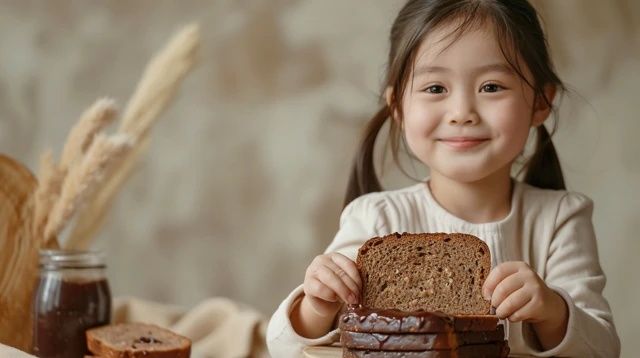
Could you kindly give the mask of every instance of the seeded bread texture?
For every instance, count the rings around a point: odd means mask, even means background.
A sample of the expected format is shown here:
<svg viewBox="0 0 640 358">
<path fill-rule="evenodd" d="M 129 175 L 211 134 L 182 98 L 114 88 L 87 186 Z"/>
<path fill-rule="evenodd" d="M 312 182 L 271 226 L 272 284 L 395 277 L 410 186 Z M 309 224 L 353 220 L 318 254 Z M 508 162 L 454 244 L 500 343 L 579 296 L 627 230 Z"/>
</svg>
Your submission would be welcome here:
<svg viewBox="0 0 640 358">
<path fill-rule="evenodd" d="M 482 315 L 489 314 L 491 304 L 482 297 L 482 286 L 492 266 L 488 245 L 475 236 L 464 234 L 427 233 L 421 234 L 396 234 L 373 238 L 366 242 L 359 250 L 356 263 L 363 281 L 363 290 L 360 303 L 366 307 L 377 309 L 396 309 L 404 311 L 438 311 L 451 315 Z"/>
<path fill-rule="evenodd" d="M 181 336 L 170 331 L 154 325 L 139 323 L 128 323 L 126 324 L 119 324 L 109 325 L 91 329 L 86 332 L 87 344 L 90 352 L 96 356 L 103 358 L 186 358 L 190 357 L 191 342 L 188 338 Z"/>
</svg>

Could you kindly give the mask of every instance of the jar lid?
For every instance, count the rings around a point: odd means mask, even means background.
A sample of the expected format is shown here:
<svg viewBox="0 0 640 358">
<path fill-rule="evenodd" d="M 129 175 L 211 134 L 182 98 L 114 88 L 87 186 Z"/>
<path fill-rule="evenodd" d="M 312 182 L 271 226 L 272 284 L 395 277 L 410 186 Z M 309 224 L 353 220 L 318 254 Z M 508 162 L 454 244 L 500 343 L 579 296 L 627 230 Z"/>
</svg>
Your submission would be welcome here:
<svg viewBox="0 0 640 358">
<path fill-rule="evenodd" d="M 71 268 L 75 269 L 92 268 L 102 268 L 106 267 L 104 255 L 101 251 L 73 250 L 40 250 L 40 267 L 44 269 L 58 269 Z"/>
</svg>

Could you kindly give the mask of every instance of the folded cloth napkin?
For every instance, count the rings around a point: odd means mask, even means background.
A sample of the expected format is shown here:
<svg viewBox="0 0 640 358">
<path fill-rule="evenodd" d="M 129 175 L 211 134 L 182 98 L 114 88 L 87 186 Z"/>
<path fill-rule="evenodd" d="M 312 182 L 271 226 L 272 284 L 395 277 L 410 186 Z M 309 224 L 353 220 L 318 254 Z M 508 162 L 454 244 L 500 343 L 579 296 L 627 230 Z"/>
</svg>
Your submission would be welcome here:
<svg viewBox="0 0 640 358">
<path fill-rule="evenodd" d="M 154 324 L 167 328 L 192 340 L 192 358 L 237 357 L 269 357 L 266 347 L 265 338 L 267 320 L 263 315 L 251 308 L 224 298 L 209 298 L 188 311 L 179 307 L 129 297 L 119 297 L 114 300 L 112 323 L 133 322 L 142 322 Z"/>
</svg>

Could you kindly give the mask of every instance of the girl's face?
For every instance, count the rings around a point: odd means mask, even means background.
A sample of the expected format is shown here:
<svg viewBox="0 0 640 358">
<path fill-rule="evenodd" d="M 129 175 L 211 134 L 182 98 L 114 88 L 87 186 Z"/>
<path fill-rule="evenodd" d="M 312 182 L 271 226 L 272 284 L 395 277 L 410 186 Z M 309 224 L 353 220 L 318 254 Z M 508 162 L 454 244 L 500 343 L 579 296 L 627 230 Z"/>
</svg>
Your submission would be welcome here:
<svg viewBox="0 0 640 358">
<path fill-rule="evenodd" d="M 454 28 L 446 26 L 429 34 L 423 41 L 418 51 L 412 77 L 408 82 L 403 99 L 403 113 L 402 124 L 408 146 L 419 160 L 430 168 L 432 175 L 443 175 L 459 182 L 474 182 L 498 173 L 510 173 L 510 165 L 523 149 L 531 127 L 541 124 L 549 115 L 549 108 L 545 105 L 534 105 L 534 92 L 513 70 L 504 58 L 497 41 L 489 27 L 470 30 L 454 42 L 448 36 Z M 528 80 L 532 82 L 530 73 L 524 68 Z"/>
</svg>

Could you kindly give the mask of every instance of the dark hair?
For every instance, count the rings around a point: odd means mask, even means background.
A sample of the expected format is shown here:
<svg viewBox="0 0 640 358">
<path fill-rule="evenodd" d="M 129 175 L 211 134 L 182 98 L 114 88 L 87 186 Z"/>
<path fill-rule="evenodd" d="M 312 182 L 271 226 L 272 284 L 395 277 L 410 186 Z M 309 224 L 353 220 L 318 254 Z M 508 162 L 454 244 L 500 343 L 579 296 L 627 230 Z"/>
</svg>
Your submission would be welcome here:
<svg viewBox="0 0 640 358">
<path fill-rule="evenodd" d="M 535 103 L 542 100 L 551 108 L 553 103 L 545 95 L 544 90 L 546 86 L 553 85 L 560 90 L 565 90 L 563 83 L 555 73 L 547 48 L 547 42 L 539 21 L 537 12 L 527 0 L 409 0 L 398 14 L 392 26 L 390 36 L 390 48 L 385 79 L 382 88 L 382 95 L 388 87 L 392 90 L 388 105 L 381 96 L 384 104 L 368 123 L 358 153 L 354 159 L 344 202 L 344 206 L 361 195 L 382 190 L 375 170 L 373 154 L 377 136 L 381 129 L 394 112 L 402 119 L 402 100 L 407 82 L 410 78 L 418 49 L 424 37 L 433 29 L 453 20 L 461 20 L 460 24 L 452 33 L 455 41 L 467 31 L 485 23 L 492 23 L 504 57 L 526 84 L 534 90 Z M 549 134 L 544 125 L 540 125 L 537 129 L 535 152 L 520 170 L 526 170 L 524 182 L 537 187 L 552 189 L 566 189 L 559 160 Z M 401 128 L 395 120 L 389 120 L 389 141 L 394 161 L 402 169 L 399 163 L 399 147 L 402 140 Z M 527 66 L 533 77 L 533 84 L 526 78 L 520 65 L 521 61 Z M 554 132 L 557 124 L 554 120 Z"/>
</svg>

